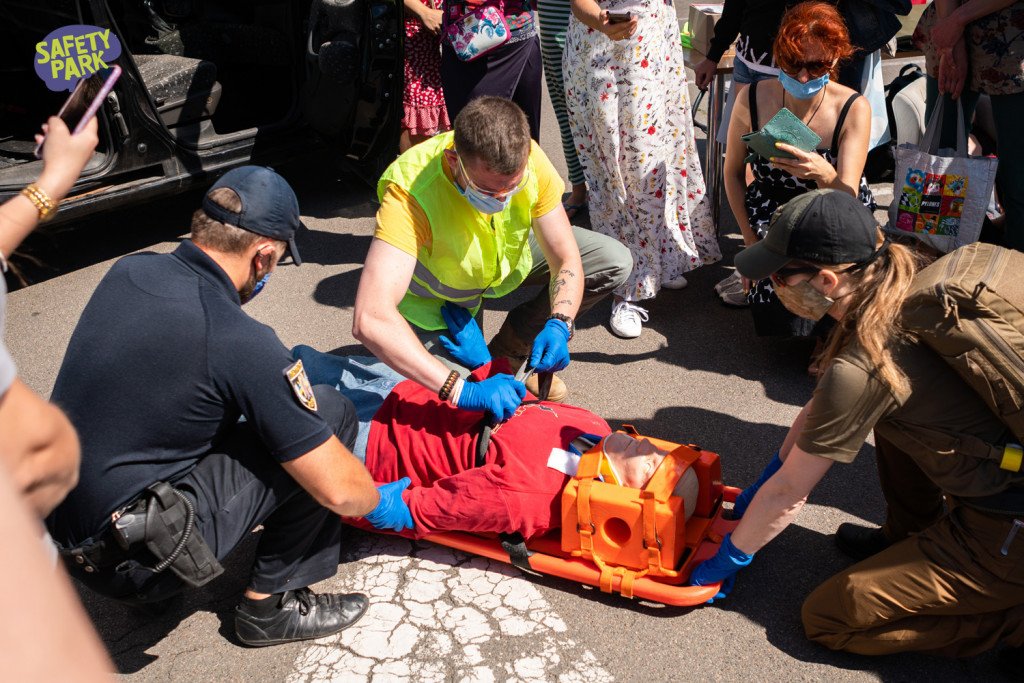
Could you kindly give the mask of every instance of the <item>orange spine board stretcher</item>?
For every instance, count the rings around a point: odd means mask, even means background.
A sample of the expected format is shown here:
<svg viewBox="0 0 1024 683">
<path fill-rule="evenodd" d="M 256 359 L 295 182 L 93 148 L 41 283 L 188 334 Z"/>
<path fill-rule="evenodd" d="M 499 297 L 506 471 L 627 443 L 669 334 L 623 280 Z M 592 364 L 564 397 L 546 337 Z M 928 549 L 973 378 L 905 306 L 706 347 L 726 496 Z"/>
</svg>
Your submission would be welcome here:
<svg viewBox="0 0 1024 683">
<path fill-rule="evenodd" d="M 644 489 L 632 489 L 596 480 L 604 456 L 599 445 L 582 456 L 578 473 L 568 483 L 562 497 L 563 529 L 526 541 L 532 553 L 528 563 L 537 572 L 598 587 L 602 590 L 679 607 L 702 605 L 717 594 L 720 585 L 686 586 L 691 570 L 717 552 L 723 537 L 739 523 L 723 518 L 723 502 L 733 502 L 741 490 L 722 486 L 718 454 L 651 438 L 655 446 L 670 452 Z M 424 536 L 425 540 L 498 561 L 512 563 L 498 539 L 464 532 L 442 532 Z M 699 494 L 692 516 L 683 523 L 683 500 L 670 494 L 687 468 L 693 468 L 699 480 Z M 579 525 L 581 484 L 589 511 L 589 523 Z"/>
</svg>

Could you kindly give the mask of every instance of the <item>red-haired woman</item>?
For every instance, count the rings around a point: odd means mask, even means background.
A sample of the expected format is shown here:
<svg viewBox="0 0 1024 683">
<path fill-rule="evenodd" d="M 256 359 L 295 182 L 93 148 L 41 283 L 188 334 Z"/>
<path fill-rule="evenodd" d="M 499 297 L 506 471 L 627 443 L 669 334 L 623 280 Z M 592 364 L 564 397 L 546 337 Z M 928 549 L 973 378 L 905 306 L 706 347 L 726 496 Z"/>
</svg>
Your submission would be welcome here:
<svg viewBox="0 0 1024 683">
<path fill-rule="evenodd" d="M 795 197 L 818 188 L 840 189 L 860 198 L 867 207 L 874 209 L 874 201 L 863 175 L 870 134 L 871 108 L 865 97 L 833 80 L 839 64 L 854 54 L 846 27 L 834 5 L 823 2 L 803 2 L 786 11 L 773 44 L 773 55 L 780 72 L 778 79 L 752 83 L 738 94 L 729 127 L 724 173 L 727 197 L 747 247 L 762 239 L 774 210 Z M 748 187 L 745 180 L 747 149 L 740 136 L 760 129 L 783 108 L 790 110 L 822 139 L 822 146 L 810 153 L 781 143 L 779 148 L 796 158 L 756 158 L 750 163 L 754 180 Z M 759 335 L 806 336 L 812 333 L 815 323 L 792 315 L 777 301 L 769 279 L 755 284 L 747 294 Z"/>
</svg>

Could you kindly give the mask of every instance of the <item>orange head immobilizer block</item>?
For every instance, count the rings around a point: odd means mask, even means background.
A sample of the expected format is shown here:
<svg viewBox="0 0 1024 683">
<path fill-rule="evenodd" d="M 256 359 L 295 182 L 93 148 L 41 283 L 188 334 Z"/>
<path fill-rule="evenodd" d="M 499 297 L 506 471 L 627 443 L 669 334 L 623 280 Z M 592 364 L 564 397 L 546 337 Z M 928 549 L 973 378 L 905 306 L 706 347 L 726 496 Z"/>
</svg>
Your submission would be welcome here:
<svg viewBox="0 0 1024 683">
<path fill-rule="evenodd" d="M 597 478 L 606 469 L 602 443 L 582 455 L 577 473 L 567 484 L 562 497 L 562 551 L 592 561 L 601 569 L 601 589 L 610 593 L 614 576 L 621 576 L 621 593 L 630 597 L 633 580 L 642 576 L 677 577 L 686 546 L 686 501 L 673 493 L 688 469 L 692 469 L 698 481 L 698 493 L 693 504 L 693 516 L 701 519 L 712 517 L 722 496 L 721 467 L 717 454 L 656 439 L 649 439 L 654 445 L 668 453 L 645 487 L 637 489 L 603 481 Z"/>
</svg>

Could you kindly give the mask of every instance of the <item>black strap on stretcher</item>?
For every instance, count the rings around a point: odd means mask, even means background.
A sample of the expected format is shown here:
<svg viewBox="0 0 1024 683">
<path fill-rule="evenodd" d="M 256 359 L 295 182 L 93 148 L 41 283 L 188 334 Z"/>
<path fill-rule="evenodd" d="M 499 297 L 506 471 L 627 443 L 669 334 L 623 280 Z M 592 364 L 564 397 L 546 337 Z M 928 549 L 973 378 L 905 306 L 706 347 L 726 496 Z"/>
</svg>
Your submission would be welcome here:
<svg viewBox="0 0 1024 683">
<path fill-rule="evenodd" d="M 475 467 L 481 467 L 485 464 L 490 441 L 491 434 L 496 423 L 485 418 L 478 441 L 475 462 Z M 538 373 L 538 400 L 547 401 L 553 378 L 553 372 Z M 515 376 L 516 381 L 524 382 L 533 372 L 533 368 L 528 367 L 528 360 L 522 364 Z"/>
<path fill-rule="evenodd" d="M 502 547 L 509 556 L 511 564 L 532 575 L 542 575 L 531 567 L 529 558 L 534 553 L 527 548 L 524 537 L 518 532 L 498 534 Z M 475 462 L 476 468 L 485 465 L 492 431 L 496 423 L 485 419 L 478 441 Z M 546 401 L 549 394 L 553 376 L 552 372 L 538 373 L 538 400 Z M 517 381 L 524 382 L 534 370 L 528 367 L 528 360 L 520 368 L 515 377 Z"/>
</svg>

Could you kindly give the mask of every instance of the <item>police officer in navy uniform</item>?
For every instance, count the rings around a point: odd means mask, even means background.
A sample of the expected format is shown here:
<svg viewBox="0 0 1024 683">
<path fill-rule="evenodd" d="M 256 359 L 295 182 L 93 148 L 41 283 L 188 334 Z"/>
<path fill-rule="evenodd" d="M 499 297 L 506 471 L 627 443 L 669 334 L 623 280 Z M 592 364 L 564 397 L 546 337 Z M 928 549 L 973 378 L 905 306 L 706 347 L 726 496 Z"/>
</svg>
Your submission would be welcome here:
<svg viewBox="0 0 1024 683">
<path fill-rule="evenodd" d="M 286 181 L 270 169 L 251 166 L 231 170 L 210 189 L 193 218 L 191 237 L 170 254 L 138 254 L 123 258 L 106 274 L 84 311 L 68 347 L 51 399 L 65 409 L 81 438 L 82 456 L 80 483 L 46 521 L 72 574 L 97 592 L 130 603 L 161 601 L 190 585 L 200 585 L 220 571 L 218 563 L 258 525 L 263 525 L 249 585 L 236 610 L 236 633 L 246 645 L 267 645 L 328 635 L 351 625 L 366 611 L 368 600 L 361 594 L 313 594 L 307 586 L 335 575 L 340 556 L 341 516 L 387 515 L 388 499 L 382 499 L 364 466 L 350 452 L 358 429 L 353 405 L 336 391 L 310 386 L 304 372 L 271 328 L 250 318 L 241 307 L 261 290 L 280 259 L 289 254 L 297 266 L 301 263 L 293 238 L 300 219 L 297 199 Z M 138 501 L 157 482 L 168 483 L 162 505 L 182 498 L 184 515 L 192 508 L 194 531 L 185 545 L 180 532 L 160 539 L 159 518 L 131 527 Z M 156 548 L 177 547 L 179 542 L 197 557 L 208 556 L 200 578 L 179 571 L 180 551 L 167 571 Z"/>
</svg>

